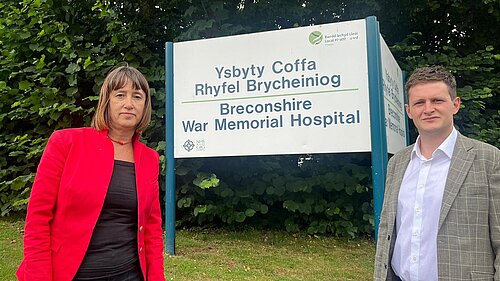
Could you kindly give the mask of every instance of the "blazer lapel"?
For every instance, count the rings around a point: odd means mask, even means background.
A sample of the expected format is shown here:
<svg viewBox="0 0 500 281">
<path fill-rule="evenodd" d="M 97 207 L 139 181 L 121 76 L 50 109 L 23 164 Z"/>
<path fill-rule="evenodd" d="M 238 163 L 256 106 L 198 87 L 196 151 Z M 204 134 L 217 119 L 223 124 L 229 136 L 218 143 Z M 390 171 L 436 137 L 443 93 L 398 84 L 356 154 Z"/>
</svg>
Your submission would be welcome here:
<svg viewBox="0 0 500 281">
<path fill-rule="evenodd" d="M 144 185 L 142 184 L 142 180 L 140 177 L 142 174 L 143 167 L 142 158 L 143 147 L 142 146 L 138 139 L 139 139 L 139 135 L 137 133 L 134 137 L 134 155 L 135 169 L 136 185 L 136 189 L 138 204 L 137 206 L 140 211 L 142 207 L 141 205 L 143 201 L 144 203 L 143 197 L 145 193 L 143 189 Z M 139 215 L 141 215 L 141 212 L 139 212 Z"/>
<path fill-rule="evenodd" d="M 438 229 L 441 227 L 462 185 L 467 175 L 468 171 L 471 167 L 475 156 L 475 154 L 472 150 L 473 147 L 466 137 L 458 133 L 454 151 L 452 157 L 444 191 L 439 220 Z"/>
<path fill-rule="evenodd" d="M 411 152 L 413 148 L 413 145 L 402 151 L 401 157 L 397 158 L 397 160 L 394 164 L 394 172 L 392 184 L 390 191 L 390 194 L 387 194 L 388 198 L 386 199 L 388 203 L 388 212 L 389 218 L 391 223 L 395 223 L 399 193 L 402 181 L 408 165 L 409 164 Z"/>
</svg>

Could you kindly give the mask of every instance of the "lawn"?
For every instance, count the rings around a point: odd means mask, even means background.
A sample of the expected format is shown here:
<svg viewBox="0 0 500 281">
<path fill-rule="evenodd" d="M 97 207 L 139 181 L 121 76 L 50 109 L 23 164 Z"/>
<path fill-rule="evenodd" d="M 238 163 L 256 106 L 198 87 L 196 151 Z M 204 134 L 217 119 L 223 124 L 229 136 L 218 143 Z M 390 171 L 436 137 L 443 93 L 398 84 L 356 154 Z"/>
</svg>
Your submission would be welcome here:
<svg viewBox="0 0 500 281">
<path fill-rule="evenodd" d="M 217 230 L 179 230 L 177 234 L 176 256 L 165 256 L 165 267 L 167 280 L 277 280 L 372 280 L 374 248 L 374 242 L 370 239 L 359 239 L 351 240 L 302 234 L 291 234 L 283 232 L 249 230 L 239 231 Z M 0 280 L 14 280 L 15 271 L 22 258 L 22 232 L 24 221 L 18 217 L 11 218 L 0 218 Z"/>
</svg>

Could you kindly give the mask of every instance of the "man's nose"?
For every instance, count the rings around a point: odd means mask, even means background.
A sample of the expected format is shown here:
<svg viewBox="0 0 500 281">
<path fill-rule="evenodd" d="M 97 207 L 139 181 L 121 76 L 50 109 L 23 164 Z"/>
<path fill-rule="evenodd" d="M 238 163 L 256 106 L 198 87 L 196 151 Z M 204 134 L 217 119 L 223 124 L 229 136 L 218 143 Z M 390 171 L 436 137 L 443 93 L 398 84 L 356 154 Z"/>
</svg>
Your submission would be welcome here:
<svg viewBox="0 0 500 281">
<path fill-rule="evenodd" d="M 433 112 L 434 110 L 434 106 L 432 102 L 431 101 L 427 101 L 426 103 L 425 101 L 424 112 L 429 113 Z"/>
</svg>

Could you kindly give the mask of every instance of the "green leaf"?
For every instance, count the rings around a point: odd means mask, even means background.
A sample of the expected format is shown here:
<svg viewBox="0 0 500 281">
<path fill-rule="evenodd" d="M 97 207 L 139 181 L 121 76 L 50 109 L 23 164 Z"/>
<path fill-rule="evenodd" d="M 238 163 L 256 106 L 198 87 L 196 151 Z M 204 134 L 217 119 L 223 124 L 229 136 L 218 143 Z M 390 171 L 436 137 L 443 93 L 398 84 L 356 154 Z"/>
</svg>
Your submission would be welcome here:
<svg viewBox="0 0 500 281">
<path fill-rule="evenodd" d="M 194 210 L 194 215 L 197 216 L 199 215 L 197 214 L 205 213 L 207 210 L 207 206 L 205 205 L 199 205 L 201 206 L 197 206 Z"/>
<path fill-rule="evenodd" d="M 31 88 L 31 87 L 35 84 L 28 81 L 24 80 L 20 82 L 19 83 L 19 89 L 22 90 L 26 90 Z"/>
<path fill-rule="evenodd" d="M 46 63 L 45 65 L 45 56 L 43 53 L 41 57 L 36 64 L 36 68 L 37 70 L 41 70 L 44 66 L 45 68 Z"/>
<path fill-rule="evenodd" d="M 334 216 L 339 214 L 340 212 L 340 208 L 336 207 L 331 207 L 326 209 L 326 214 L 329 216 Z"/>
<path fill-rule="evenodd" d="M 363 193 L 369 190 L 368 189 L 368 188 L 362 185 L 358 184 L 356 186 L 356 192 L 359 193 Z"/>
<path fill-rule="evenodd" d="M 266 190 L 266 192 L 268 195 L 272 195 L 274 194 L 274 190 L 275 190 L 273 186 L 268 186 Z"/>
<path fill-rule="evenodd" d="M 27 31 L 23 31 L 16 34 L 20 37 L 18 38 L 25 39 L 26 39 L 30 37 L 31 35 L 31 33 Z"/>
<path fill-rule="evenodd" d="M 318 232 L 318 230 L 317 226 L 310 226 L 307 228 L 307 232 L 310 234 L 314 234 Z"/>
<path fill-rule="evenodd" d="M 288 232 L 298 232 L 299 230 L 299 226 L 292 220 L 294 219 L 286 219 L 284 225 L 285 223 L 285 227 Z"/>
<path fill-rule="evenodd" d="M 278 186 L 274 186 L 274 193 L 276 196 L 280 196 L 280 197 L 284 195 L 286 191 L 285 187 L 284 185 L 280 185 Z"/>
<path fill-rule="evenodd" d="M 83 68 L 85 69 L 89 68 L 87 67 L 94 63 L 91 59 L 90 56 L 84 61 L 84 63 Z"/>
<path fill-rule="evenodd" d="M 203 189 L 207 189 L 209 188 L 218 186 L 220 181 L 216 176 L 217 175 L 213 174 L 208 175 L 203 173 L 199 173 L 195 179 L 193 180 L 193 184 Z"/>
<path fill-rule="evenodd" d="M 60 117 L 62 113 L 62 111 L 52 111 L 53 112 L 50 112 L 49 116 L 51 117 L 49 118 L 55 121 L 59 120 Z"/>
<path fill-rule="evenodd" d="M 65 70 L 66 73 L 72 74 L 77 72 L 80 71 L 81 67 L 78 64 L 74 63 L 70 63 L 66 69 Z"/>
<path fill-rule="evenodd" d="M 307 203 L 302 203 L 304 204 L 299 204 L 298 207 L 300 208 L 298 208 L 300 212 L 305 214 L 310 215 L 312 211 L 311 205 Z"/>
<path fill-rule="evenodd" d="M 258 195 L 260 195 L 264 194 L 265 190 L 266 190 L 266 186 L 263 182 L 259 181 L 255 184 L 254 188 L 255 192 Z"/>
<path fill-rule="evenodd" d="M 247 209 L 245 212 L 245 216 L 250 217 L 255 216 L 253 215 L 257 212 L 253 209 L 249 209 L 251 208 Z"/>
<path fill-rule="evenodd" d="M 32 175 L 27 175 L 23 176 L 20 176 L 9 182 L 6 184 L 10 184 L 11 188 L 11 189 L 16 191 L 19 190 L 24 189 L 25 186 L 30 183 L 33 177 Z"/>
<path fill-rule="evenodd" d="M 287 200 L 283 202 L 283 206 L 284 208 L 289 210 L 293 212 L 295 212 L 299 208 L 298 204 L 294 201 L 290 200 Z"/>
<path fill-rule="evenodd" d="M 230 197 L 234 195 L 234 192 L 229 188 L 224 188 L 221 192 L 220 194 L 222 198 L 225 198 Z"/>
<path fill-rule="evenodd" d="M 65 90 L 66 94 L 66 95 L 71 97 L 75 95 L 78 91 L 78 88 L 76 87 L 71 87 Z"/>
<path fill-rule="evenodd" d="M 186 167 L 180 166 L 175 169 L 175 174 L 179 176 L 184 176 L 188 174 L 190 170 Z"/>
<path fill-rule="evenodd" d="M 322 213 L 325 209 L 323 205 L 315 205 L 314 208 L 314 212 L 317 213 Z"/>
<path fill-rule="evenodd" d="M 345 187 L 345 192 L 349 195 L 355 194 L 354 193 L 356 189 L 355 186 L 349 185 Z"/>
<path fill-rule="evenodd" d="M 240 223 L 244 221 L 245 221 L 246 217 L 245 213 L 243 212 L 237 212 L 235 215 L 235 221 Z"/>
<path fill-rule="evenodd" d="M 31 49 L 33 51 L 40 51 L 44 49 L 44 46 L 40 44 L 36 43 L 33 43 L 29 44 L 29 49 Z"/>
<path fill-rule="evenodd" d="M 177 202 L 177 206 L 180 208 L 186 208 L 191 206 L 192 202 L 192 198 L 190 197 L 182 197 L 184 198 L 180 198 Z"/>
</svg>

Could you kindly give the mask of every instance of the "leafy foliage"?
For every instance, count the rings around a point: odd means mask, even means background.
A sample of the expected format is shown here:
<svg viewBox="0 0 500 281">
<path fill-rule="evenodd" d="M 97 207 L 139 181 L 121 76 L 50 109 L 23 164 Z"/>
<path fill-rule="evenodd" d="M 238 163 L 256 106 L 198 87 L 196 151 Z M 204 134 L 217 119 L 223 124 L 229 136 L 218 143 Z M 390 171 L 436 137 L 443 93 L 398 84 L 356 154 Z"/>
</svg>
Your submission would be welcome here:
<svg viewBox="0 0 500 281">
<path fill-rule="evenodd" d="M 378 11 L 381 22 L 381 31 L 388 42 L 393 44 L 392 50 L 402 68 L 410 74 L 414 67 L 438 64 L 446 67 L 452 71 L 457 78 L 458 94 L 462 100 L 462 106 L 455 120 L 456 125 L 463 134 L 489 143 L 500 148 L 500 102 L 499 98 L 500 90 L 499 78 L 500 74 L 500 39 L 495 33 L 493 26 L 500 26 L 500 7 L 498 1 L 485 0 L 417 1 L 402 0 L 404 1 L 380 1 L 383 6 L 388 8 Z M 417 138 L 415 129 L 412 133 L 412 139 Z"/>
<path fill-rule="evenodd" d="M 177 169 L 178 182 L 177 203 L 180 226 L 220 224 L 235 225 L 242 223 L 256 227 L 283 228 L 291 232 L 304 231 L 311 233 L 332 233 L 338 235 L 352 237 L 371 233 L 373 226 L 373 211 L 370 162 L 369 154 L 337 154 L 339 155 L 294 156 L 239 157 L 179 160 L 182 169 Z M 198 176 L 206 171 L 214 172 L 220 180 L 220 184 L 211 188 L 200 189 L 196 183 L 200 181 Z M 204 177 L 207 182 L 211 177 Z M 297 164 L 300 159 L 302 164 Z"/>
<path fill-rule="evenodd" d="M 134 66 L 142 65 L 141 69 L 153 83 L 163 78 L 163 69 L 159 62 L 158 55 L 153 54 L 142 42 L 143 36 L 136 31 L 131 30 L 119 20 L 115 12 L 98 1 L 94 4 L 86 1 L 77 2 L 33 1 L 4 1 L 0 6 L 0 107 L 0 184 L 0 203 L 2 216 L 13 210 L 24 209 L 34 177 L 36 166 L 48 138 L 55 129 L 88 125 L 94 109 L 99 87 L 108 71 L 117 64 L 124 61 Z M 156 95 L 155 104 L 164 100 L 164 94 Z M 156 121 L 163 116 L 161 111 L 156 111 Z M 161 126 L 157 121 L 154 125 Z"/>
<path fill-rule="evenodd" d="M 490 44 L 470 54 L 463 55 L 455 48 L 449 45 L 443 46 L 439 52 L 424 52 L 422 46 L 418 44 L 421 33 L 414 33 L 405 40 L 393 46 L 394 54 L 404 54 L 404 60 L 400 63 L 407 69 L 413 69 L 420 66 L 431 65 L 444 65 L 455 74 L 458 83 L 457 95 L 461 97 L 462 105 L 458 114 L 455 118 L 455 125 L 460 132 L 468 136 L 491 144 L 500 148 L 500 101 L 498 97 L 500 90 L 500 56 Z M 416 137 L 416 129 L 411 132 L 414 140 Z"/>
<path fill-rule="evenodd" d="M 38 162 L 48 137 L 56 129 L 89 125 L 94 110 L 100 85 L 109 70 L 120 63 L 127 63 L 140 69 L 149 80 L 153 95 L 153 122 L 142 137 L 163 156 L 166 144 L 164 128 L 164 42 L 199 39 L 357 19 L 372 15 L 378 16 L 383 35 L 403 69 L 410 73 L 417 65 L 444 64 L 456 74 L 463 105 L 456 119 L 460 132 L 500 147 L 499 80 L 500 40 L 492 28 L 500 23 L 500 8 L 497 1 L 487 0 L 413 1 L 362 0 L 348 1 L 298 1 L 292 0 L 258 1 L 233 0 L 217 1 L 146 0 L 142 1 L 119 0 L 115 1 L 89 0 L 76 1 L 62 0 L 3 0 L 0 8 L 0 215 L 25 208 Z M 178 159 L 176 163 L 178 224 L 185 227 L 197 225 L 239 225 L 333 234 L 351 237 L 371 233 L 373 228 L 372 197 L 369 154 L 339 154 L 335 155 L 272 156 L 195 159 Z M 165 176 L 165 157 L 161 156 L 161 178 Z M 161 187 L 165 191 L 164 181 L 160 179 Z"/>
</svg>

